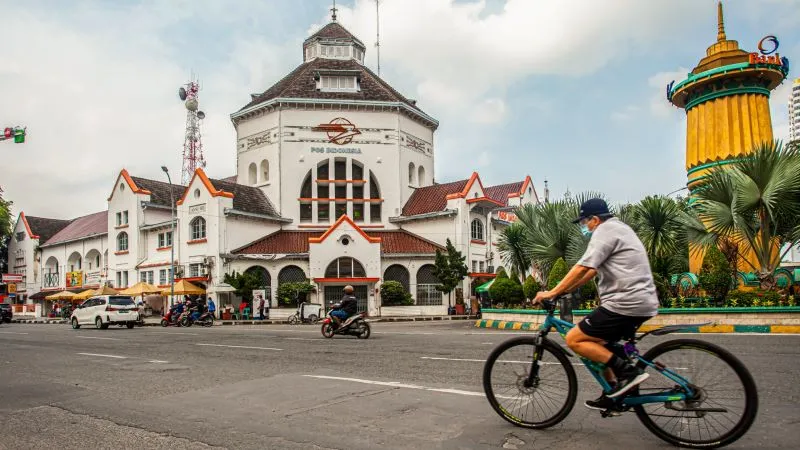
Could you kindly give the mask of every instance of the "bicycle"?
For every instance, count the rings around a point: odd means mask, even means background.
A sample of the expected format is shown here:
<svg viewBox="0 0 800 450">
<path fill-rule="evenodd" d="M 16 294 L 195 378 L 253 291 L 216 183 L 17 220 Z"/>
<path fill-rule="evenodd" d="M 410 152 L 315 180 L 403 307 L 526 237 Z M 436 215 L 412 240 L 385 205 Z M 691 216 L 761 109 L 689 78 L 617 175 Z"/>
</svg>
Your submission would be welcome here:
<svg viewBox="0 0 800 450">
<path fill-rule="evenodd" d="M 606 345 L 611 351 L 644 369 L 657 373 L 616 400 L 614 407 L 601 412 L 602 418 L 615 416 L 633 409 L 639 419 L 650 432 L 673 445 L 692 448 L 714 448 L 731 444 L 743 436 L 754 422 L 758 407 L 757 387 L 750 373 L 740 360 L 722 347 L 696 339 L 678 339 L 659 343 L 641 356 L 635 344 L 650 335 L 659 336 L 680 331 L 694 325 L 670 325 L 627 339 L 623 345 L 618 342 Z M 542 303 L 547 315 L 537 334 L 512 338 L 502 343 L 492 351 L 485 364 L 483 374 L 484 391 L 493 409 L 505 420 L 517 426 L 534 429 L 544 429 L 558 424 L 568 416 L 576 401 L 578 387 L 576 373 L 568 357 L 575 357 L 571 352 L 546 336 L 553 328 L 563 337 L 575 324 L 554 317 L 555 301 L 547 301 Z M 612 389 L 602 374 L 606 366 L 581 357 L 581 361 L 606 393 Z M 508 381 L 500 378 L 508 367 L 512 368 Z M 562 395 L 557 390 L 567 382 L 567 392 Z M 554 414 L 539 412 L 547 408 L 556 410 Z M 724 373 L 712 372 L 720 365 Z M 522 370 L 513 369 L 513 364 L 520 364 Z M 509 406 L 500 403 L 510 399 Z M 685 353 L 690 358 L 680 358 Z"/>
</svg>

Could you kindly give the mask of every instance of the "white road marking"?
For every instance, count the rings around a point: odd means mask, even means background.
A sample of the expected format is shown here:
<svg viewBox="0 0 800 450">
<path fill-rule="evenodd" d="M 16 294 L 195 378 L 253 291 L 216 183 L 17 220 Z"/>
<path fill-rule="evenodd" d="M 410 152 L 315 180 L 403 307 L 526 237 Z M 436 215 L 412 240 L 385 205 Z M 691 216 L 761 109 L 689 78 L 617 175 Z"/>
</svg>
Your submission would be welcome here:
<svg viewBox="0 0 800 450">
<path fill-rule="evenodd" d="M 485 345 L 493 345 L 493 343 L 491 342 L 483 342 L 480 344 Z"/>
<path fill-rule="evenodd" d="M 76 338 L 89 339 L 108 340 L 114 340 L 118 341 L 123 339 L 104 337 L 82 336 L 75 336 Z"/>
<path fill-rule="evenodd" d="M 467 362 L 479 362 L 484 363 L 487 361 L 484 359 L 473 359 L 457 358 L 435 357 L 420 357 L 421 359 L 434 360 L 460 361 Z M 531 361 L 511 360 L 498 360 L 495 362 L 510 363 L 516 363 L 529 364 Z M 539 363 L 543 365 L 559 365 L 562 363 L 556 362 L 540 361 Z M 579 363 L 572 363 L 572 365 L 578 366 L 582 366 L 585 364 Z"/>
<path fill-rule="evenodd" d="M 18 332 L 4 331 L 0 331 L 0 334 L 10 334 L 23 335 L 27 335 L 30 333 L 22 332 Z"/>
<path fill-rule="evenodd" d="M 150 360 L 147 362 L 152 363 L 168 363 L 168 361 L 160 360 Z"/>
<path fill-rule="evenodd" d="M 307 338 L 288 337 L 283 339 L 290 340 L 311 341 L 321 341 L 321 339 Z"/>
<path fill-rule="evenodd" d="M 200 334 L 195 333 L 175 332 L 148 332 L 150 333 L 145 333 L 151 335 L 155 334 L 160 335 L 186 335 L 197 336 Z"/>
<path fill-rule="evenodd" d="M 217 344 L 199 343 L 194 344 L 200 346 L 222 347 L 231 348 L 252 349 L 265 350 L 282 351 L 283 349 L 278 348 L 262 347 L 248 346 L 226 345 Z"/>
<path fill-rule="evenodd" d="M 316 375 L 303 375 L 303 376 L 312 378 L 333 380 L 340 381 L 347 381 L 365 384 L 377 385 L 391 387 L 411 389 L 428 391 L 446 393 L 470 396 L 486 396 L 483 392 L 468 391 L 464 390 L 441 388 L 435 388 L 397 382 L 386 382 L 353 378 L 340 377 Z"/>
<path fill-rule="evenodd" d="M 78 353 L 76 354 L 87 356 L 91 356 L 102 357 L 118 359 L 126 359 L 129 357 L 114 355 L 103 354 L 87 353 Z"/>
</svg>

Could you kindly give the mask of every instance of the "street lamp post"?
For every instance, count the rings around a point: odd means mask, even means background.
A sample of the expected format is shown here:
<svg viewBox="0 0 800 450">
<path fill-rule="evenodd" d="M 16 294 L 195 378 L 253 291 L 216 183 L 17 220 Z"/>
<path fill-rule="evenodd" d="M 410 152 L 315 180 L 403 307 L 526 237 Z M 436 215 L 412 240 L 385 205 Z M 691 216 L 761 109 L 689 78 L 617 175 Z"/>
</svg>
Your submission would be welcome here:
<svg viewBox="0 0 800 450">
<path fill-rule="evenodd" d="M 169 305 L 171 307 L 173 303 L 174 299 L 175 271 L 174 247 L 176 238 L 175 233 L 175 203 L 172 184 L 170 175 L 166 166 L 160 166 L 167 176 L 170 187 L 171 213 L 172 218 L 171 225 L 171 247 L 170 274 L 171 291 Z"/>
</svg>

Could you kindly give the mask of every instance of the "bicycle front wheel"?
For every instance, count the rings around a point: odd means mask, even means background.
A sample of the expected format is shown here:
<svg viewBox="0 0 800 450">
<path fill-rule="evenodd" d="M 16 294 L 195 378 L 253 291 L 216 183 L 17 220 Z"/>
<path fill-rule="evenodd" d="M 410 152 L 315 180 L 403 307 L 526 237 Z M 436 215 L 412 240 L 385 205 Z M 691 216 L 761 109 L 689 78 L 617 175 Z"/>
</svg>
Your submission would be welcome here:
<svg viewBox="0 0 800 450">
<path fill-rule="evenodd" d="M 575 404 L 577 393 L 577 380 L 574 369 L 563 350 L 555 344 L 544 339 L 540 348 L 542 353 L 536 355 L 536 337 L 526 336 L 508 340 L 495 348 L 486 361 L 483 374 L 483 383 L 486 396 L 494 410 L 504 419 L 517 426 L 536 429 L 548 428 L 557 424 L 567 417 Z M 528 380 L 532 370 L 536 371 L 531 384 Z"/>
<path fill-rule="evenodd" d="M 750 373 L 740 360 L 723 348 L 707 342 L 690 339 L 680 339 L 661 343 L 650 350 L 642 357 L 646 360 L 658 363 L 687 380 L 695 393 L 693 398 L 678 402 L 657 403 L 634 406 L 637 416 L 644 425 L 658 437 L 674 445 L 692 448 L 715 448 L 731 444 L 746 433 L 755 419 L 758 407 L 758 398 L 756 385 Z M 644 395 L 679 389 L 675 382 L 661 375 L 654 375 L 639 386 L 639 394 Z"/>
</svg>

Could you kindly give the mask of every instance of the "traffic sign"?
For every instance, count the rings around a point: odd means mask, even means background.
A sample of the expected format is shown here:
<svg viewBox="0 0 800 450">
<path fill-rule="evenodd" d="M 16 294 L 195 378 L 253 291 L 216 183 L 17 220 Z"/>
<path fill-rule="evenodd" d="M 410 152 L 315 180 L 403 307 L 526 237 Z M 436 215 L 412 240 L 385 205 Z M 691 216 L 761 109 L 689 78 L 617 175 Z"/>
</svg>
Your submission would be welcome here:
<svg viewBox="0 0 800 450">
<path fill-rule="evenodd" d="M 8 282 L 6 283 L 15 282 L 19 282 L 23 281 L 23 275 L 21 274 L 11 274 L 5 273 L 7 274 L 2 274 L 2 282 Z"/>
<path fill-rule="evenodd" d="M 8 292 L 9 294 L 16 293 L 16 284 L 10 283 L 12 284 L 8 284 Z"/>
</svg>

